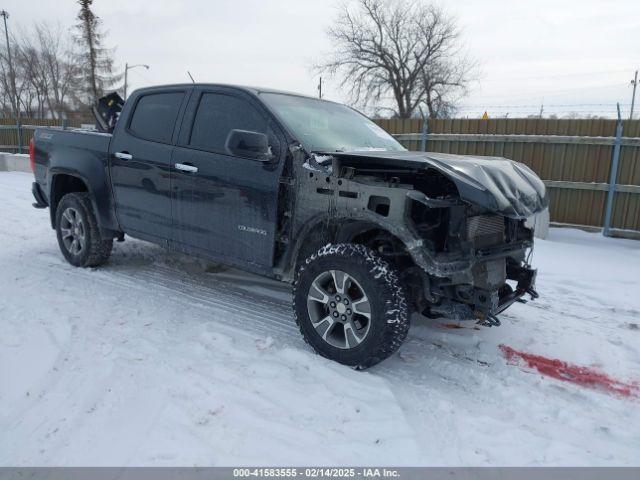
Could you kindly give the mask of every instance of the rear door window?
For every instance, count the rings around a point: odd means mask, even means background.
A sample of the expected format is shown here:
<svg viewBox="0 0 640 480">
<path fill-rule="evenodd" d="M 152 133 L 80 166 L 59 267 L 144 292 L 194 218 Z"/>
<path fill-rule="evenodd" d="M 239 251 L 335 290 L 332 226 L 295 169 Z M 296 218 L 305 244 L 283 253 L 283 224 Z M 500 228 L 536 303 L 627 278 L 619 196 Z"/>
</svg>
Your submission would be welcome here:
<svg viewBox="0 0 640 480">
<path fill-rule="evenodd" d="M 148 94 L 141 97 L 137 103 L 129 125 L 129 129 L 132 134 L 146 140 L 162 143 L 171 143 L 172 136 L 180 106 L 185 92 L 170 92 L 166 93 Z"/>
</svg>

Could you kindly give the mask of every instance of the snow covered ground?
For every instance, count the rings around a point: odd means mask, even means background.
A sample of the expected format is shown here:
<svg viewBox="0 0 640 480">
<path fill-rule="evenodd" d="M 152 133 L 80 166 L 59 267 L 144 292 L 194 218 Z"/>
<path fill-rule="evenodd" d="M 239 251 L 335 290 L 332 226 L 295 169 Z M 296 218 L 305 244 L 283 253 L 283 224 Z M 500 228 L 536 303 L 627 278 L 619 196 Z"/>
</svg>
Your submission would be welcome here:
<svg viewBox="0 0 640 480">
<path fill-rule="evenodd" d="M 214 268 L 198 260 L 168 253 L 153 245 L 130 239 L 116 246 L 109 265 L 96 270 L 71 268 L 62 258 L 48 220 L 48 211 L 31 208 L 30 174 L 0 172 L 0 465 L 215 465 L 298 464 L 374 465 L 640 465 L 640 399 L 560 381 L 505 359 L 498 345 L 596 368 L 621 381 L 640 380 L 640 242 L 611 239 L 574 230 L 552 229 L 548 240 L 538 242 L 533 262 L 540 270 L 538 281 L 540 300 L 508 309 L 499 328 L 446 328 L 447 321 L 415 319 L 408 339 L 398 355 L 366 372 L 358 372 L 316 356 L 304 343 L 291 318 L 288 289 L 276 283 L 233 271 Z"/>
</svg>

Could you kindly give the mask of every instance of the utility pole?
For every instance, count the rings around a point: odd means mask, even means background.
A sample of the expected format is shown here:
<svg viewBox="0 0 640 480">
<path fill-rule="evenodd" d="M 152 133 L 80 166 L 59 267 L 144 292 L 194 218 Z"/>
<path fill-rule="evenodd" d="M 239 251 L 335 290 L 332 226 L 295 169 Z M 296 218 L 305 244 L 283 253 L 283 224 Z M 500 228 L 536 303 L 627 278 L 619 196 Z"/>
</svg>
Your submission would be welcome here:
<svg viewBox="0 0 640 480">
<path fill-rule="evenodd" d="M 0 14 L 3 18 L 4 22 L 5 34 L 9 67 L 9 72 L 11 84 L 13 100 L 13 105 L 16 122 L 16 128 L 18 144 L 17 147 L 18 153 L 22 153 L 22 129 L 20 123 L 20 107 L 17 95 L 17 91 L 15 79 L 15 73 L 13 66 L 7 22 L 9 15 L 6 10 L 2 10 Z"/>
<path fill-rule="evenodd" d="M 9 72 L 12 91 L 13 101 L 12 100 L 14 111 L 16 118 L 17 122 L 19 122 L 20 114 L 20 110 L 17 97 L 17 91 L 15 81 L 15 73 L 13 67 L 12 57 L 8 32 L 7 20 L 9 16 L 8 11 L 2 10 L 0 14 L 3 17 L 4 23 L 7 51 L 8 60 L 9 66 Z"/>
<path fill-rule="evenodd" d="M 319 83 L 317 88 L 319 93 L 319 98 L 322 99 L 322 77 L 319 78 Z"/>
<path fill-rule="evenodd" d="M 125 64 L 124 81 L 124 99 L 125 101 L 127 96 L 128 76 L 128 70 L 138 67 L 143 67 L 148 70 L 149 66 L 145 64 L 139 64 L 131 65 L 131 66 L 127 63 Z"/>
<path fill-rule="evenodd" d="M 631 81 L 631 85 L 633 86 L 632 100 L 631 104 L 630 115 L 629 119 L 632 120 L 633 118 L 635 99 L 636 94 L 636 90 L 638 83 L 638 70 L 636 70 L 634 80 Z"/>
<path fill-rule="evenodd" d="M 125 63 L 124 82 L 124 86 L 123 99 L 126 100 L 127 94 L 127 88 L 128 76 L 128 72 L 129 66 L 128 68 L 128 63 Z"/>
</svg>

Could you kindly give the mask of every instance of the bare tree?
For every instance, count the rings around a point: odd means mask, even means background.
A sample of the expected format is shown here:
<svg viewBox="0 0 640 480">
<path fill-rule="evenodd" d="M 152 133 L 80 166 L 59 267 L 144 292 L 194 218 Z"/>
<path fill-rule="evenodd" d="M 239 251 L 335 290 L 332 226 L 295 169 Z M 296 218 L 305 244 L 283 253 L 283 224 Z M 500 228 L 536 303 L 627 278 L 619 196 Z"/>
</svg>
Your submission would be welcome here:
<svg viewBox="0 0 640 480">
<path fill-rule="evenodd" d="M 1 66 L 0 71 L 1 76 L 0 81 L 0 86 L 3 92 L 3 97 L 9 97 L 11 106 L 8 113 L 3 104 L 3 113 L 6 117 L 18 109 L 28 115 L 32 112 L 33 103 L 36 95 L 28 78 L 27 65 L 25 61 L 21 39 L 12 35 L 10 39 L 13 58 L 13 67 L 15 86 L 15 107 L 13 97 L 10 71 L 6 46 L 2 50 L 0 57 Z"/>
<path fill-rule="evenodd" d="M 454 108 L 456 100 L 466 94 L 468 85 L 475 69 L 475 64 L 464 55 L 460 43 L 460 34 L 454 20 L 438 7 L 418 0 L 358 0 L 356 9 L 350 9 L 349 4 L 342 7 L 334 26 L 327 31 L 334 44 L 335 52 L 328 60 L 318 66 L 319 70 L 333 75 L 338 74 L 342 76 L 341 85 L 347 88 L 354 103 L 366 106 L 372 103 L 380 104 L 390 97 L 394 103 L 393 114 L 401 118 L 408 118 L 416 114 L 421 105 L 425 106 L 431 118 L 447 115 Z"/>
<path fill-rule="evenodd" d="M 22 106 L 21 107 L 27 116 L 31 118 L 45 118 L 46 100 L 49 94 L 49 79 L 44 68 L 42 56 L 37 44 L 31 36 L 24 36 L 16 46 L 16 62 L 19 73 L 17 76 L 20 80 L 19 98 Z"/>
<path fill-rule="evenodd" d="M 27 117 L 61 119 L 66 118 L 69 112 L 77 109 L 77 105 L 71 101 L 72 93 L 80 88 L 77 81 L 78 68 L 74 63 L 74 58 L 71 48 L 71 38 L 60 25 L 52 26 L 44 23 L 36 25 L 30 30 L 21 32 L 11 40 L 16 80 L 17 100 L 21 110 Z M 9 100 L 11 96 L 10 80 L 5 50 L 0 50 L 0 107 L 5 115 L 10 115 L 11 111 Z"/>
<path fill-rule="evenodd" d="M 105 90 L 113 86 L 120 79 L 120 75 L 114 74 L 113 50 L 104 46 L 104 33 L 101 28 L 101 21 L 91 10 L 93 0 L 78 0 L 77 3 L 81 6 L 77 18 L 76 29 L 77 33 L 76 40 L 79 48 L 78 55 L 78 65 L 80 69 L 80 78 L 84 86 L 84 96 L 78 99 L 88 105 L 92 104 L 103 95 Z"/>
<path fill-rule="evenodd" d="M 14 99 L 12 91 L 10 75 L 8 65 L 8 60 L 6 47 L 3 44 L 0 54 L 0 89 L 1 93 L 0 100 L 0 104 L 3 118 L 10 117 L 15 110 Z"/>
<path fill-rule="evenodd" d="M 35 28 L 42 59 L 42 74 L 48 78 L 48 86 L 47 105 L 54 118 L 59 119 L 66 115 L 75 105 L 70 105 L 72 94 L 80 88 L 78 80 L 80 68 L 73 60 L 72 48 L 69 36 L 64 34 L 62 28 L 59 24 L 54 28 L 45 24 L 40 24 Z"/>
</svg>

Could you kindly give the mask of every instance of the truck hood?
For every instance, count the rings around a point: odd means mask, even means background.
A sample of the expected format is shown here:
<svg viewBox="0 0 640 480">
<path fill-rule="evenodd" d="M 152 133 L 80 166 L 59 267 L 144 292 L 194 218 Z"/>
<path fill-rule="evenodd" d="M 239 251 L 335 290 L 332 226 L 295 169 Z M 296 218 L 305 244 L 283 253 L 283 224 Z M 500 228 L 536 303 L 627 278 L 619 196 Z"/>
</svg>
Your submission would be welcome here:
<svg viewBox="0 0 640 480">
<path fill-rule="evenodd" d="M 365 167 L 416 169 L 424 170 L 435 169 L 453 181 L 462 200 L 500 214 L 506 217 L 517 219 L 525 219 L 542 210 L 548 206 L 548 199 L 544 183 L 531 169 L 521 163 L 499 157 L 468 156 L 439 153 L 400 151 L 396 152 L 376 151 L 329 153 L 346 165 Z"/>
</svg>

